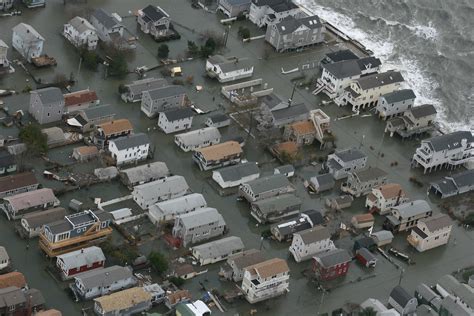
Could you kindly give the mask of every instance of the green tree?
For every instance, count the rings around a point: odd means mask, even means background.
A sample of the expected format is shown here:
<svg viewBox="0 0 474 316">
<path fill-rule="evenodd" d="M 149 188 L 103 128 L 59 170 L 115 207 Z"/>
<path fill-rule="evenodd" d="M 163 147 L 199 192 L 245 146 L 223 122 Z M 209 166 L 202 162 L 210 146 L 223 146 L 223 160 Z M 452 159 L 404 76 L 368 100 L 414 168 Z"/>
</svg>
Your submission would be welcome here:
<svg viewBox="0 0 474 316">
<path fill-rule="evenodd" d="M 194 41 L 188 41 L 187 46 L 188 44 L 188 53 L 192 56 L 197 56 L 199 53 L 199 48 Z"/>
<path fill-rule="evenodd" d="M 240 26 L 238 30 L 238 34 L 242 39 L 246 39 L 250 38 L 250 30 L 248 28 Z"/>
<path fill-rule="evenodd" d="M 162 274 L 168 269 L 168 262 L 165 256 L 162 254 L 158 252 L 151 252 L 149 256 L 149 260 L 151 264 L 151 265 L 156 272 L 161 275 Z"/>
<path fill-rule="evenodd" d="M 359 316 L 376 316 L 377 314 L 377 313 L 372 307 L 368 307 L 366 308 L 365 308 L 361 311 L 359 312 Z"/>
<path fill-rule="evenodd" d="M 168 45 L 164 44 L 161 44 L 158 48 L 158 57 L 161 58 L 167 58 L 169 54 L 169 49 Z"/>
<path fill-rule="evenodd" d="M 211 37 L 207 39 L 204 46 L 201 46 L 201 57 L 206 58 L 213 54 L 215 52 L 217 45 L 216 41 Z"/>
<path fill-rule="evenodd" d="M 35 124 L 31 124 L 24 127 L 20 129 L 19 136 L 20 140 L 26 144 L 30 153 L 34 154 L 43 153 L 47 152 L 48 148 L 47 143 L 47 136 L 41 132 L 39 125 Z"/>
<path fill-rule="evenodd" d="M 119 52 L 117 52 L 111 59 L 110 63 L 109 64 L 109 74 L 112 75 L 119 77 L 119 78 L 123 77 L 128 73 L 128 69 L 127 62 L 123 53 Z"/>
<path fill-rule="evenodd" d="M 185 284 L 185 279 L 184 279 L 180 277 L 175 277 L 173 276 L 169 278 L 169 281 L 178 287 L 180 287 Z"/>
<path fill-rule="evenodd" d="M 83 62 L 84 67 L 90 70 L 95 71 L 96 71 L 99 63 L 99 58 L 97 54 L 94 52 L 85 50 L 82 54 Z"/>
</svg>

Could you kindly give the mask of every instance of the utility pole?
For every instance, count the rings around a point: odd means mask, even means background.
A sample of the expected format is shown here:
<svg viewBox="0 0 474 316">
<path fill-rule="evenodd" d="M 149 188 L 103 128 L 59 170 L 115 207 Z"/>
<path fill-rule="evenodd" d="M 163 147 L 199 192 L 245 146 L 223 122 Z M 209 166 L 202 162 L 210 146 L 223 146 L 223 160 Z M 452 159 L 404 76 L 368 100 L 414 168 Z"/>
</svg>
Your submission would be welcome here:
<svg viewBox="0 0 474 316">
<path fill-rule="evenodd" d="M 228 38 L 230 31 L 231 27 L 230 23 L 226 29 L 225 28 L 224 37 L 224 47 L 226 47 L 228 39 Z"/>
<path fill-rule="evenodd" d="M 294 96 L 294 95 L 296 88 L 296 82 L 293 86 L 293 88 L 291 96 L 289 100 L 288 101 L 289 107 L 291 106 Z"/>
<path fill-rule="evenodd" d="M 400 287 L 403 277 L 404 277 L 404 273 L 405 271 L 402 267 L 401 269 L 399 278 L 399 282 L 398 284 Z"/>
</svg>

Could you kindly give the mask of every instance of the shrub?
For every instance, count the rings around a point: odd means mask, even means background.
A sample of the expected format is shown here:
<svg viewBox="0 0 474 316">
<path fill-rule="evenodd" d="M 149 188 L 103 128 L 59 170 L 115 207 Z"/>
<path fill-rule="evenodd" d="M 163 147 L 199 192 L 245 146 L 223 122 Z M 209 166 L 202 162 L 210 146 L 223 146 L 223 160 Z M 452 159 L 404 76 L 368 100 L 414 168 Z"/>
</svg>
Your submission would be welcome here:
<svg viewBox="0 0 474 316">
<path fill-rule="evenodd" d="M 248 28 L 240 26 L 238 30 L 238 34 L 242 39 L 246 39 L 250 38 L 250 30 Z"/>
<path fill-rule="evenodd" d="M 34 154 L 47 152 L 48 148 L 47 143 L 47 136 L 41 132 L 39 125 L 34 124 L 30 124 L 20 130 L 19 135 L 19 139 L 27 145 L 29 152 Z"/>
<path fill-rule="evenodd" d="M 151 252 L 149 256 L 149 260 L 151 264 L 151 265 L 156 272 L 161 275 L 162 274 L 168 269 L 168 262 L 166 258 L 163 254 L 156 252 Z"/>
<path fill-rule="evenodd" d="M 169 53 L 169 49 L 168 45 L 164 44 L 161 44 L 158 48 L 158 57 L 161 58 L 168 58 Z"/>
</svg>

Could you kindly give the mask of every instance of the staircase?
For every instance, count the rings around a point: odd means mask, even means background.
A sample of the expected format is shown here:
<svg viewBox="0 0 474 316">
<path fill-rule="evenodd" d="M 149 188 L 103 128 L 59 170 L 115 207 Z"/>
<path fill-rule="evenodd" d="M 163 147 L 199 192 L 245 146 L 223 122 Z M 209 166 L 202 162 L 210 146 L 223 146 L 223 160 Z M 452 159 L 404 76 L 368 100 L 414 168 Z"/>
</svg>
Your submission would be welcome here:
<svg viewBox="0 0 474 316">
<path fill-rule="evenodd" d="M 334 101 L 338 106 L 342 106 L 347 104 L 347 101 L 343 101 L 343 99 L 347 96 L 345 92 L 335 98 Z"/>
<path fill-rule="evenodd" d="M 318 81 L 317 86 L 316 84 L 316 88 L 312 93 L 313 95 L 317 95 L 323 91 L 326 86 L 322 83 Z"/>
</svg>

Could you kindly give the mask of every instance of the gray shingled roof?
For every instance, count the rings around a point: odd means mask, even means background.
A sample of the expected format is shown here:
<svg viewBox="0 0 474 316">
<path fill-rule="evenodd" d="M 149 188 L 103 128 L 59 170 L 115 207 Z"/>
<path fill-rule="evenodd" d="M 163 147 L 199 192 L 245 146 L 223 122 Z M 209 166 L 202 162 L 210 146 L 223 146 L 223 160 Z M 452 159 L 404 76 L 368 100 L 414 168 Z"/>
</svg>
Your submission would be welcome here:
<svg viewBox="0 0 474 316">
<path fill-rule="evenodd" d="M 251 249 L 243 252 L 237 255 L 233 256 L 228 259 L 228 263 L 233 261 L 235 266 L 239 269 L 243 269 L 252 265 L 262 262 L 266 261 L 265 257 L 262 252 L 256 249 Z"/>
<path fill-rule="evenodd" d="M 151 5 L 149 5 L 143 9 L 142 10 L 142 11 L 149 20 L 155 22 L 165 17 L 168 17 L 168 14 L 159 7 Z"/>
<path fill-rule="evenodd" d="M 356 80 L 356 81 L 362 90 L 366 90 L 378 87 L 395 83 L 399 83 L 404 81 L 404 79 L 400 72 L 396 71 L 386 71 L 388 72 L 374 74 L 362 77 Z"/>
<path fill-rule="evenodd" d="M 146 181 L 149 179 L 159 179 L 169 175 L 170 173 L 166 163 L 157 161 L 146 164 L 126 169 L 122 169 L 120 172 L 125 175 L 130 183 L 137 183 L 142 181 Z"/>
<path fill-rule="evenodd" d="M 33 94 L 37 94 L 39 97 L 42 103 L 42 105 L 50 105 L 48 104 L 64 101 L 64 97 L 60 89 L 55 87 L 50 87 L 48 88 L 40 89 L 32 91 L 31 93 Z"/>
<path fill-rule="evenodd" d="M 303 18 L 298 19 L 292 16 L 288 16 L 275 25 L 280 34 L 290 34 L 297 30 L 297 29 L 303 25 L 310 29 L 322 28 L 321 22 L 318 16 L 314 15 L 315 16 L 310 16 Z"/>
<path fill-rule="evenodd" d="M 275 168 L 275 170 L 278 170 L 280 174 L 285 174 L 293 172 L 295 172 L 295 169 L 293 165 L 289 164 L 285 165 L 283 165 Z"/>
<path fill-rule="evenodd" d="M 212 258 L 219 257 L 231 254 L 234 252 L 244 249 L 244 245 L 240 237 L 232 236 L 224 238 L 218 240 L 199 245 L 192 248 L 193 251 L 197 251 L 200 255 L 200 259 L 207 259 Z"/>
<path fill-rule="evenodd" d="M 335 183 L 335 181 L 333 175 L 329 173 L 327 173 L 323 174 L 317 175 L 311 178 L 310 181 L 314 183 L 315 180 L 317 182 L 319 186 L 319 190 L 328 190 L 334 187 Z"/>
<path fill-rule="evenodd" d="M 365 170 L 359 171 L 354 173 L 360 181 L 361 182 L 365 182 L 376 179 L 382 177 L 387 176 L 386 172 L 377 167 L 372 167 Z"/>
<path fill-rule="evenodd" d="M 167 110 L 162 112 L 166 117 L 166 119 L 170 122 L 171 122 L 187 118 L 193 117 L 194 113 L 192 109 L 188 107 L 182 107 L 184 108 L 179 108 L 169 109 Z"/>
<path fill-rule="evenodd" d="M 328 64 L 322 65 L 326 70 L 334 76 L 339 79 L 347 78 L 362 74 L 362 71 L 371 68 L 375 68 L 381 65 L 380 59 L 373 57 L 364 57 L 366 58 L 345 60 Z"/>
<path fill-rule="evenodd" d="M 261 173 L 256 162 L 247 162 L 245 163 L 239 164 L 219 169 L 220 170 L 213 171 L 221 174 L 223 181 L 237 181 L 245 177 L 256 174 Z"/>
<path fill-rule="evenodd" d="M 387 230 L 382 230 L 371 234 L 371 236 L 372 236 L 376 237 L 379 241 L 383 241 L 392 240 L 394 237 L 392 232 Z"/>
<path fill-rule="evenodd" d="M 346 50 L 341 50 L 333 52 L 326 54 L 327 58 L 328 58 L 334 62 L 338 62 L 346 60 L 350 60 L 359 59 L 359 57 L 350 50 L 348 49 L 344 49 Z"/>
<path fill-rule="evenodd" d="M 423 283 L 422 283 L 418 285 L 416 289 L 416 293 L 417 293 L 423 297 L 423 299 L 427 300 L 429 302 L 434 299 L 434 298 L 439 297 L 432 289 L 425 284 Z"/>
<path fill-rule="evenodd" d="M 192 212 L 179 216 L 180 220 L 187 229 L 204 225 L 214 222 L 218 221 L 220 224 L 217 226 L 222 226 L 226 224 L 222 216 L 215 208 L 206 207 L 204 208 L 198 209 Z"/>
<path fill-rule="evenodd" d="M 221 137 L 219 130 L 215 127 L 208 127 L 199 129 L 176 135 L 175 138 L 178 138 L 181 142 L 187 146 L 193 146 L 202 144 L 205 140 L 213 140 Z"/>
<path fill-rule="evenodd" d="M 98 106 L 93 106 L 83 110 L 84 113 L 87 119 L 89 120 L 98 118 L 114 114 L 112 111 L 113 111 L 113 107 L 110 105 L 102 105 Z"/>
<path fill-rule="evenodd" d="M 428 203 L 424 200 L 416 200 L 405 203 L 404 203 L 394 207 L 393 208 L 397 210 L 402 218 L 406 218 L 414 216 L 431 211 L 431 208 Z"/>
<path fill-rule="evenodd" d="M 218 113 L 213 115 L 212 115 L 208 118 L 214 123 L 220 123 L 229 120 L 229 116 L 225 115 L 227 114 Z"/>
<path fill-rule="evenodd" d="M 144 200 L 148 200 L 156 198 L 169 196 L 179 194 L 184 195 L 190 189 L 184 177 L 178 175 L 174 175 L 163 179 L 157 180 L 136 186 L 134 188 L 134 192 L 138 192 L 144 199 Z"/>
<path fill-rule="evenodd" d="M 362 152 L 356 148 L 349 148 L 340 151 L 336 151 L 334 154 L 338 157 L 344 162 L 348 162 L 364 158 L 367 158 L 367 155 Z"/>
<path fill-rule="evenodd" d="M 272 175 L 253 180 L 247 183 L 250 187 L 252 191 L 255 195 L 272 190 L 278 188 L 286 187 L 291 185 L 289 181 L 285 175 L 279 174 L 275 174 L 277 175 Z"/>
<path fill-rule="evenodd" d="M 305 104 L 301 103 L 300 103 L 278 110 L 272 112 L 273 117 L 276 121 L 283 120 L 289 118 L 297 117 L 304 114 L 308 114 L 309 116 L 309 111 Z"/>
<path fill-rule="evenodd" d="M 69 24 L 77 30 L 80 34 L 87 31 L 91 30 L 95 32 L 96 30 L 90 23 L 90 22 L 83 18 L 78 16 L 77 16 L 73 18 L 67 23 Z"/>
<path fill-rule="evenodd" d="M 123 150 L 128 148 L 137 147 L 143 145 L 149 144 L 150 143 L 149 139 L 147 135 L 143 133 L 138 133 L 136 134 L 130 134 L 130 135 L 117 138 L 110 141 L 111 143 L 113 142 L 119 150 Z"/>
<path fill-rule="evenodd" d="M 280 212 L 284 211 L 289 208 L 294 207 L 299 207 L 302 203 L 301 199 L 292 194 L 284 194 L 275 196 L 252 203 L 262 214 L 268 214 L 276 212 Z"/>
<path fill-rule="evenodd" d="M 130 92 L 136 95 L 141 93 L 144 91 L 154 90 L 155 89 L 166 86 L 168 84 L 166 80 L 162 78 L 148 78 L 140 80 L 134 81 L 124 86 L 128 88 Z"/>
<path fill-rule="evenodd" d="M 57 256 L 57 258 L 64 262 L 66 269 L 76 268 L 84 266 L 89 266 L 96 262 L 105 261 L 105 257 L 100 247 L 94 246 L 93 246 L 70 252 Z"/>
<path fill-rule="evenodd" d="M 170 86 L 166 86 L 151 90 L 149 90 L 149 93 L 152 100 L 158 100 L 164 98 L 172 97 L 180 95 L 185 94 L 185 91 L 183 87 L 179 85 L 168 85 Z"/>
<path fill-rule="evenodd" d="M 328 229 L 326 227 L 322 226 L 315 226 L 315 227 L 296 233 L 294 233 L 300 235 L 303 241 L 306 245 L 328 239 L 330 238 L 330 233 Z"/>
<path fill-rule="evenodd" d="M 81 280 L 86 290 L 101 286 L 102 287 L 110 286 L 115 282 L 133 277 L 132 271 L 129 268 L 120 266 L 113 266 L 102 269 L 90 271 L 76 277 L 76 279 Z"/>
<path fill-rule="evenodd" d="M 422 105 L 413 107 L 409 110 L 415 118 L 419 118 L 437 114 L 436 108 L 431 104 L 426 104 Z"/>
<path fill-rule="evenodd" d="M 331 267 L 340 264 L 348 262 L 352 259 L 347 250 L 343 249 L 334 249 L 327 252 L 321 253 L 316 255 L 315 257 L 319 258 L 319 259 L 324 267 Z"/>
<path fill-rule="evenodd" d="M 25 41 L 35 41 L 39 39 L 43 41 L 45 40 L 31 25 L 24 23 L 20 23 L 14 27 L 12 28 L 13 32 L 17 34 Z"/>
<path fill-rule="evenodd" d="M 107 12 L 101 8 L 95 10 L 92 14 L 98 21 L 108 29 L 110 29 L 114 27 L 120 23 Z"/>
<path fill-rule="evenodd" d="M 389 104 L 395 103 L 411 99 L 415 99 L 416 97 L 415 93 L 410 89 L 403 89 L 401 90 L 397 90 L 387 94 L 381 96 L 387 101 L 388 105 Z"/>
<path fill-rule="evenodd" d="M 460 148 L 462 144 L 461 145 L 461 140 L 466 139 L 468 144 L 474 142 L 474 137 L 470 131 L 457 131 L 455 132 L 435 137 L 426 140 L 436 152 L 442 151 L 446 149 L 450 149 Z"/>
<path fill-rule="evenodd" d="M 431 232 L 438 230 L 451 225 L 451 227 L 453 223 L 449 216 L 444 214 L 437 214 L 425 219 L 420 220 L 420 222 L 424 223 Z"/>
<path fill-rule="evenodd" d="M 413 298 L 405 289 L 400 286 L 397 285 L 391 292 L 390 295 L 391 298 L 397 302 L 400 306 L 405 307 L 409 301 Z"/>
<path fill-rule="evenodd" d="M 39 211 L 31 213 L 25 214 L 22 219 L 26 221 L 29 227 L 34 229 L 38 227 L 42 227 L 44 225 L 64 219 L 65 214 L 66 216 L 66 211 L 63 207 L 59 207 L 43 211 Z"/>
</svg>

